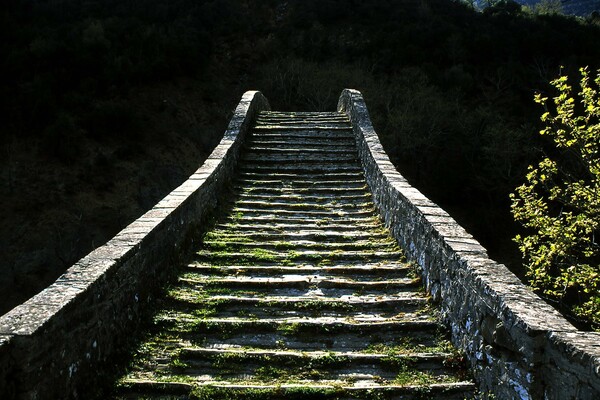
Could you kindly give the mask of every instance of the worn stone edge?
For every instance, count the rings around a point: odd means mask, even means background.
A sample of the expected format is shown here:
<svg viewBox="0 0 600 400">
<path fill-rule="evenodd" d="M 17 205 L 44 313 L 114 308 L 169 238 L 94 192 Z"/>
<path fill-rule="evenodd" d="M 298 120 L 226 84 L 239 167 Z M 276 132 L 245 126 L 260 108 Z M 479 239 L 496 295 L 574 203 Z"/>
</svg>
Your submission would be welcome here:
<svg viewBox="0 0 600 400">
<path fill-rule="evenodd" d="M 89 314 L 95 318 L 99 317 L 96 310 L 77 310 L 77 304 L 94 304 L 96 299 L 85 300 L 103 286 L 109 287 L 108 281 L 123 278 L 118 276 L 123 266 L 141 254 L 140 249 L 148 246 L 156 233 L 162 230 L 178 236 L 169 238 L 175 248 L 179 246 L 187 233 L 182 219 L 190 199 L 199 195 L 209 186 L 221 185 L 226 177 L 222 176 L 226 162 L 236 165 L 245 135 L 258 111 L 271 109 L 267 100 L 259 91 L 248 91 L 242 97 L 220 142 L 201 166 L 183 183 L 166 196 L 151 209 L 126 227 L 104 245 L 94 250 L 77 262 L 48 287 L 0 317 L 0 398 L 21 397 L 25 390 L 28 396 L 43 398 L 53 395 L 29 388 L 14 388 L 15 382 L 11 382 L 21 370 L 38 369 L 44 373 L 65 376 L 67 371 L 73 385 L 86 385 L 86 382 L 76 382 L 78 374 L 73 374 L 73 365 L 78 365 L 79 360 L 66 360 L 64 354 L 56 354 L 51 367 L 47 365 L 21 365 L 29 361 L 21 359 L 28 342 L 42 343 L 45 336 L 51 337 L 58 330 L 69 331 L 69 314 Z M 91 339 L 86 339 L 80 350 L 80 356 L 89 355 Z M 138 295 L 133 290 L 130 294 L 132 303 L 139 301 Z M 16 340 L 20 343 L 18 355 L 14 354 Z M 110 354 L 103 354 L 103 360 L 110 358 Z M 71 348 L 81 343 L 68 343 Z M 108 310 L 114 314 L 121 310 Z M 106 319 L 116 319 L 113 314 Z M 162 282 L 156 282 L 157 289 Z M 151 259 L 141 263 L 151 263 Z M 127 291 L 127 286 L 119 289 Z M 131 315 L 123 317 L 131 319 Z"/>
<path fill-rule="evenodd" d="M 478 348 L 469 347 L 469 343 L 477 342 L 461 336 L 470 330 L 463 325 L 481 323 L 480 330 L 485 330 L 488 317 L 480 321 L 459 320 L 452 317 L 452 312 L 444 309 L 445 295 L 442 279 L 437 271 L 432 271 L 427 259 L 428 253 L 422 244 L 403 236 L 401 231 L 407 227 L 398 228 L 405 215 L 399 215 L 386 207 L 374 184 L 382 184 L 400 202 L 405 204 L 423 232 L 433 237 L 443 250 L 447 262 L 462 266 L 456 275 L 444 279 L 461 279 L 464 286 L 482 301 L 493 323 L 502 325 L 513 350 L 520 352 L 523 358 L 534 363 L 533 367 L 552 368 L 548 361 L 565 366 L 584 374 L 580 379 L 588 382 L 597 396 L 600 391 L 600 348 L 597 344 L 600 337 L 594 333 L 577 331 L 565 318 L 536 295 L 503 265 L 491 260 L 482 246 L 443 210 L 412 186 L 395 168 L 386 154 L 372 125 L 362 94 L 357 90 L 345 89 L 339 98 L 338 111 L 346 113 L 351 119 L 367 180 L 374 194 L 375 203 L 385 223 L 406 251 L 408 257 L 420 265 L 427 290 L 441 303 L 444 318 L 452 330 L 453 341 L 464 349 L 473 360 L 472 365 L 482 361 L 482 348 L 490 344 L 483 341 Z M 561 382 L 542 382 L 543 388 L 522 388 L 509 379 L 498 379 L 499 384 L 513 385 L 511 389 L 523 397 L 534 396 Z M 490 341 L 503 342 L 494 332 Z M 374 165 L 376 172 L 370 173 L 368 164 Z M 527 299 L 527 306 L 523 307 L 523 299 Z M 523 381 L 527 382 L 530 378 L 526 377 Z M 482 371 L 475 371 L 476 375 Z"/>
</svg>

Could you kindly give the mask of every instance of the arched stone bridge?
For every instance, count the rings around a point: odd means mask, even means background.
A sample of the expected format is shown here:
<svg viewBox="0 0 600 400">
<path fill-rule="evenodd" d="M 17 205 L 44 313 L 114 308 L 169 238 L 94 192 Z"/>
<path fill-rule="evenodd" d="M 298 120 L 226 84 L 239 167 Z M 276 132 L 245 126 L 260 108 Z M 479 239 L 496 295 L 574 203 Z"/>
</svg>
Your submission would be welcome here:
<svg viewBox="0 0 600 400">
<path fill-rule="evenodd" d="M 600 399 L 600 334 L 579 331 L 528 289 L 502 265 L 489 259 L 484 248 L 446 213 L 412 187 L 392 166 L 371 124 L 363 98 L 356 90 L 343 90 L 337 112 L 322 113 L 271 112 L 267 100 L 258 92 L 245 93 L 220 144 L 195 174 L 122 232 L 68 269 L 54 284 L 0 318 L 0 399 L 94 398 L 104 394 L 118 381 L 111 395 L 120 398 L 390 398 Z M 139 338 L 133 355 L 128 355 L 134 337 Z"/>
</svg>

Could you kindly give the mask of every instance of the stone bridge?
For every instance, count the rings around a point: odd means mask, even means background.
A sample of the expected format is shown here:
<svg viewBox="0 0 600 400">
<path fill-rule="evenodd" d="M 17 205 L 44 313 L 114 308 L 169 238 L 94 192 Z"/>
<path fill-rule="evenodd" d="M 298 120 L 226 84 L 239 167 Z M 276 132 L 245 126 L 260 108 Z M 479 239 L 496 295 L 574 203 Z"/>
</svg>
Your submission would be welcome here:
<svg viewBox="0 0 600 400">
<path fill-rule="evenodd" d="M 269 102 L 258 92 L 245 93 L 221 141 L 203 165 L 185 182 L 103 246 L 81 259 L 45 290 L 0 318 L 0 399 L 40 399 L 91 398 L 110 395 L 120 398 L 403 398 L 600 399 L 600 333 L 580 332 L 518 280 L 506 267 L 489 259 L 484 248 L 446 213 L 415 189 L 397 172 L 384 151 L 370 121 L 362 95 L 354 90 L 343 90 L 336 113 L 287 113 L 270 111 Z"/>
</svg>

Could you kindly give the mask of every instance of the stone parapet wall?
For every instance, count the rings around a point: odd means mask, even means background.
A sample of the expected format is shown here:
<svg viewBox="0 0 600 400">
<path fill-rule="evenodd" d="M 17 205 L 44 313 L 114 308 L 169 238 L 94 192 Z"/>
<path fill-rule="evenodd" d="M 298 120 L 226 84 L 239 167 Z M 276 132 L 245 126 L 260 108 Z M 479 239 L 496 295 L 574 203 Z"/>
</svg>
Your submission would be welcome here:
<svg viewBox="0 0 600 400">
<path fill-rule="evenodd" d="M 193 240 L 198 238 L 219 205 L 219 199 L 235 172 L 240 152 L 246 133 L 258 111 L 270 109 L 267 100 L 258 92 L 247 92 L 242 98 L 220 143 L 200 168 L 185 182 L 174 190 L 149 211 L 128 226 L 103 246 L 96 249 L 72 266 L 53 284 L 26 302 L 0 317 L 0 399 L 48 399 L 93 398 L 98 396 L 97 388 L 114 373 L 114 359 L 123 352 L 132 335 L 143 319 L 157 292 L 164 284 L 182 257 L 186 257 Z"/>
<path fill-rule="evenodd" d="M 346 113 L 351 119 L 365 173 L 381 216 L 410 259 L 419 265 L 426 288 L 434 300 L 440 304 L 444 321 L 451 329 L 453 342 L 464 351 L 472 367 L 483 398 L 494 395 L 496 399 L 600 399 L 600 334 L 578 331 L 556 311 L 537 296 L 503 265 L 495 262 L 489 258 L 485 249 L 444 211 L 413 187 L 396 170 L 385 152 L 371 123 L 365 103 L 359 91 L 343 90 L 337 109 Z"/>
</svg>

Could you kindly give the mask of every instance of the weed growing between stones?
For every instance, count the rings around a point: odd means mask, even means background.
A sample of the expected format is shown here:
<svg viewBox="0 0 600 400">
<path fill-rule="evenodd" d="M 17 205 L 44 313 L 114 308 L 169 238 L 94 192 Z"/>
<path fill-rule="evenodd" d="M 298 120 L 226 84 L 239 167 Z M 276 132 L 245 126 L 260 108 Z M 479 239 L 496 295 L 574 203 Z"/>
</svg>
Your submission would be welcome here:
<svg viewBox="0 0 600 400">
<path fill-rule="evenodd" d="M 315 313 L 319 313 L 325 310 L 344 312 L 350 311 L 354 308 L 353 305 L 347 302 L 339 301 L 327 301 L 327 302 L 316 300 L 307 301 L 297 302 L 292 304 L 292 308 L 296 310 L 307 311 L 311 311 Z"/>
<path fill-rule="evenodd" d="M 395 338 L 393 342 L 383 342 L 375 340 L 365 348 L 364 353 L 371 353 L 386 354 L 390 356 L 418 353 L 454 353 L 456 350 L 448 340 L 441 338 L 437 338 L 433 344 L 426 346 L 420 343 L 415 338 L 407 337 L 401 337 L 399 338 Z"/>
<path fill-rule="evenodd" d="M 227 400 L 263 400 L 268 399 L 272 400 L 285 399 L 293 400 L 302 399 L 327 400 L 333 400 L 342 395 L 343 390 L 334 388 L 312 388 L 308 387 L 288 388 L 283 388 L 279 387 L 262 389 L 250 389 L 242 391 L 228 388 L 223 388 L 211 386 L 205 386 L 194 389 L 192 393 L 193 398 L 200 400 L 212 400 L 216 399 Z"/>
<path fill-rule="evenodd" d="M 282 334 L 288 336 L 292 336 L 296 335 L 301 331 L 302 327 L 299 323 L 282 323 L 277 327 L 277 331 Z"/>
<path fill-rule="evenodd" d="M 398 375 L 396 377 L 392 382 L 397 385 L 404 386 L 422 386 L 421 390 L 427 390 L 427 386 L 438 383 L 446 383 L 457 382 L 457 378 L 452 376 L 444 375 L 433 375 L 429 372 L 416 370 L 407 366 L 400 366 Z"/>
<path fill-rule="evenodd" d="M 259 380 L 270 383 L 276 381 L 286 380 L 289 374 L 289 370 L 268 365 L 268 366 L 259 367 L 254 370 L 254 376 Z"/>
<path fill-rule="evenodd" d="M 176 370 L 186 369 L 190 367 L 187 363 L 181 360 L 177 354 L 174 354 L 172 359 L 170 363 L 170 366 Z"/>
</svg>

